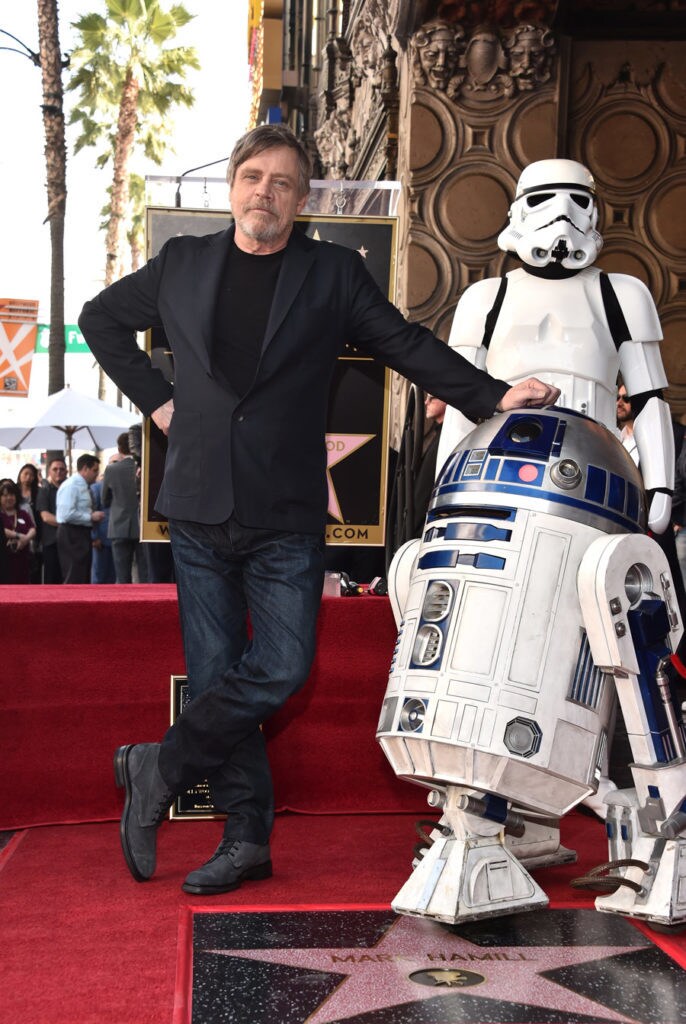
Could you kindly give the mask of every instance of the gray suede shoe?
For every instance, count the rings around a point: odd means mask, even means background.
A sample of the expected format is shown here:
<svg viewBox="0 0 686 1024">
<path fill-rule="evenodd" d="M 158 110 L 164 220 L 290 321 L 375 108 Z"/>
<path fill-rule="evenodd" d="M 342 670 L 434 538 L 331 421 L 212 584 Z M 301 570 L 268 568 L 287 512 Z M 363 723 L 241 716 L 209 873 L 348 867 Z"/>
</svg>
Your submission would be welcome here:
<svg viewBox="0 0 686 1024">
<path fill-rule="evenodd" d="M 115 779 L 117 786 L 126 788 L 126 799 L 120 826 L 120 835 L 123 853 L 132 876 L 138 881 L 145 881 L 154 874 L 156 863 L 156 836 L 157 830 L 174 798 L 158 769 L 160 744 L 139 744 L 119 747 L 114 756 Z"/>
<path fill-rule="evenodd" d="M 237 889 L 244 880 L 260 880 L 272 876 L 272 868 L 269 845 L 260 845 L 241 840 L 224 838 L 212 857 L 206 864 L 189 874 L 182 886 L 183 891 L 197 895 L 210 895 L 227 892 Z"/>
</svg>

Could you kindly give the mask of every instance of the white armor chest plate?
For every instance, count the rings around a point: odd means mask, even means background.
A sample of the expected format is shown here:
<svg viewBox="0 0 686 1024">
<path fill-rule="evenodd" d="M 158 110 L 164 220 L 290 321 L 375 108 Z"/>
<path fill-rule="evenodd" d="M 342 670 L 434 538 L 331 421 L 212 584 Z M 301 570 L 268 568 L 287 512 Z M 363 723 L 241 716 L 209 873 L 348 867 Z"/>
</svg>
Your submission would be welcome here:
<svg viewBox="0 0 686 1024">
<path fill-rule="evenodd" d="M 560 388 L 562 392 L 557 404 L 580 412 L 595 419 L 611 429 L 615 429 L 615 391 L 607 388 L 603 382 L 615 382 L 619 366 L 619 357 L 608 326 L 599 285 L 600 271 L 590 266 L 571 279 L 553 280 L 535 278 L 520 268 L 508 274 L 508 285 L 491 340 L 486 361 L 486 369 L 494 376 L 514 383 L 535 376 Z"/>
</svg>

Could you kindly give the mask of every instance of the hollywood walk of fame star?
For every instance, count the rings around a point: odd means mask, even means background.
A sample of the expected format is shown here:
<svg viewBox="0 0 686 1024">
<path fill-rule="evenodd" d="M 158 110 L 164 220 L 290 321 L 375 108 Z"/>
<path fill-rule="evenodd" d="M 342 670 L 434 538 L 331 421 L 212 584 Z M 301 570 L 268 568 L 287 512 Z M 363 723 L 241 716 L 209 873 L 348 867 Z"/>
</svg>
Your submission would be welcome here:
<svg viewBox="0 0 686 1024">
<path fill-rule="evenodd" d="M 472 972 L 440 968 L 427 971 L 414 972 L 410 976 L 411 980 L 419 984 L 430 984 L 434 986 L 463 987 L 467 985 L 478 984 L 485 980 L 482 975 Z"/>
<path fill-rule="evenodd" d="M 635 1024 L 634 1019 L 617 1012 L 579 992 L 555 983 L 544 976 L 543 972 L 597 961 L 600 953 L 603 959 L 636 951 L 636 946 L 565 945 L 561 946 L 503 946 L 484 948 L 433 922 L 404 917 L 397 919 L 376 944 L 370 947 L 289 949 L 231 949 L 217 948 L 197 950 L 207 955 L 248 960 L 317 972 L 347 975 L 307 1018 L 307 1024 L 331 1024 L 358 1014 L 418 1003 L 426 999 L 455 998 L 456 990 L 496 1003 L 506 1001 L 508 1007 L 536 1007 L 551 1017 L 607 1024 Z M 483 978 L 473 981 L 468 989 L 458 987 L 458 974 L 462 968 Z M 435 984 L 427 985 L 426 980 L 415 983 L 410 976 L 418 972 L 425 977 L 434 974 Z M 463 1021 L 477 1018 L 459 1017 Z"/>
<path fill-rule="evenodd" d="M 341 462 L 374 438 L 374 434 L 335 434 L 327 433 L 326 437 L 327 459 L 328 501 L 328 514 L 342 524 L 344 520 L 330 471 L 331 468 Z"/>
</svg>

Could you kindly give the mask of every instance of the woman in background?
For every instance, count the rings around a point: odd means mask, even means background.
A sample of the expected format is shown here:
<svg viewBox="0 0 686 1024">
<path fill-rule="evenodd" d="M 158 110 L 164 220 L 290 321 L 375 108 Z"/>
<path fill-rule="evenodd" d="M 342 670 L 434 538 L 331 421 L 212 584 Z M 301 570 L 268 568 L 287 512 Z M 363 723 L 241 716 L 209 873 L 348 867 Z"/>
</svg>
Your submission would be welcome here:
<svg viewBox="0 0 686 1024">
<path fill-rule="evenodd" d="M 41 583 L 42 556 L 41 537 L 42 521 L 36 510 L 36 503 L 39 487 L 39 474 L 35 464 L 27 463 L 20 468 L 17 478 L 17 484 L 19 488 L 21 497 L 21 504 L 30 511 L 36 530 L 36 536 L 30 546 L 30 583 Z"/>
<path fill-rule="evenodd" d="M 0 518 L 6 541 L 8 569 L 7 582 L 11 584 L 30 584 L 30 545 L 36 534 L 36 527 L 30 512 L 21 502 L 21 493 L 19 487 L 10 480 L 0 482 Z"/>
</svg>

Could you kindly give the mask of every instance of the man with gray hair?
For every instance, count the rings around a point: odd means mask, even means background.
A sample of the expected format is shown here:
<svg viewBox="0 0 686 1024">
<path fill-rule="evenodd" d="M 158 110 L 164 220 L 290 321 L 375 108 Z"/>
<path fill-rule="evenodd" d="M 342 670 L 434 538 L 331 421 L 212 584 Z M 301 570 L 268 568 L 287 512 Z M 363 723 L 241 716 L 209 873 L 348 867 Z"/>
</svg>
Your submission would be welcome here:
<svg viewBox="0 0 686 1024">
<path fill-rule="evenodd" d="M 531 378 L 512 388 L 477 369 L 420 326 L 408 323 L 377 287 L 356 251 L 311 239 L 294 224 L 309 192 L 310 160 L 301 144 L 285 125 L 263 125 L 246 134 L 235 147 L 228 171 L 233 226 L 208 237 L 173 236 L 144 268 L 110 286 L 84 307 L 79 324 L 94 355 L 114 382 L 168 437 L 167 463 L 156 507 L 169 521 L 191 702 L 159 744 L 124 745 L 115 754 L 116 779 L 127 790 L 120 835 L 127 864 L 137 881 L 148 879 L 155 869 L 156 831 L 175 796 L 207 777 L 216 809 L 228 813 L 223 838 L 212 859 L 186 877 L 184 891 L 201 895 L 221 893 L 272 874 L 269 841 L 274 815 L 273 792 L 261 724 L 306 682 L 315 649 L 315 629 L 324 576 L 324 529 L 327 507 L 325 431 L 329 388 L 337 360 L 347 342 L 415 381 L 422 388 L 478 417 L 525 405 L 538 406 L 554 402 L 558 389 Z M 162 326 L 174 359 L 173 383 L 168 382 L 136 345 L 136 331 Z"/>
</svg>

